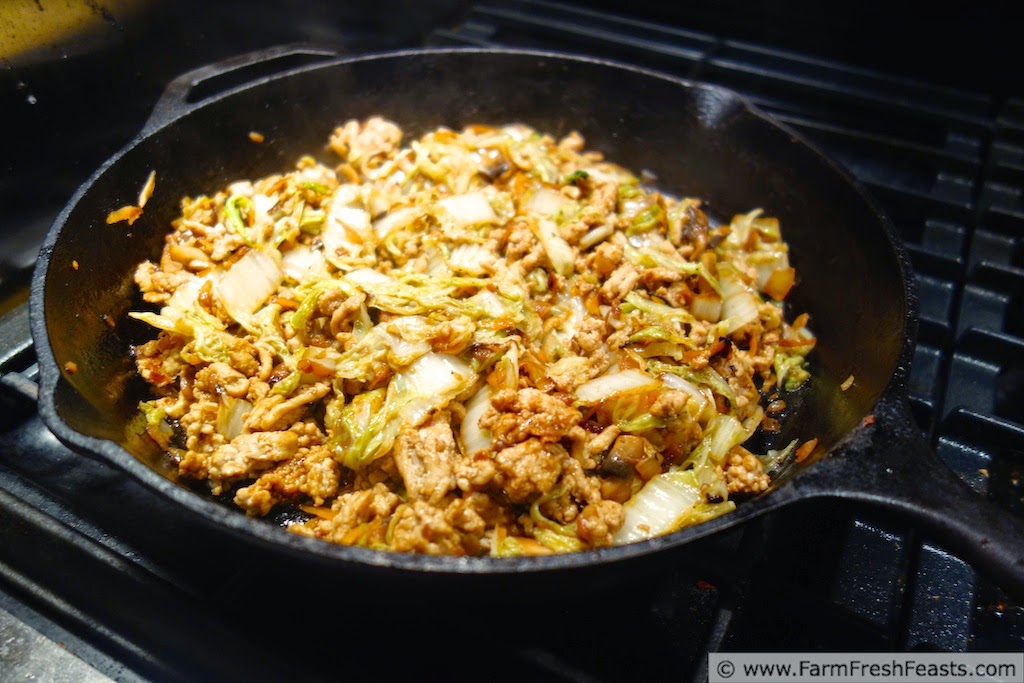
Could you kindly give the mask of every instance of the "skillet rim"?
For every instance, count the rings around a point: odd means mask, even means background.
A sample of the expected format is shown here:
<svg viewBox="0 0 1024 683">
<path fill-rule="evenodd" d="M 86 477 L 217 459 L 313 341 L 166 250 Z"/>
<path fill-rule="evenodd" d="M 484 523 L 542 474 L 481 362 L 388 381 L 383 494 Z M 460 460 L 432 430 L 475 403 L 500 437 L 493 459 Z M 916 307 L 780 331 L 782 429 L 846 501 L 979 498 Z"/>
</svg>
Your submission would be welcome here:
<svg viewBox="0 0 1024 683">
<path fill-rule="evenodd" d="M 662 536 L 625 545 L 544 556 L 505 558 L 440 556 L 382 551 L 330 543 L 294 534 L 278 526 L 248 516 L 206 498 L 158 474 L 116 442 L 85 435 L 71 428 L 57 411 L 56 394 L 62 375 L 51 347 L 45 317 L 46 280 L 50 270 L 50 257 L 74 208 L 102 175 L 147 139 L 201 109 L 264 84 L 311 71 L 371 61 L 454 55 L 493 55 L 589 64 L 665 82 L 672 87 L 716 93 L 716 97 L 739 104 L 743 115 L 757 119 L 757 124 L 784 132 L 853 191 L 881 227 L 898 267 L 903 293 L 903 343 L 890 376 L 875 405 L 894 404 L 903 400 L 917 333 L 918 307 L 915 278 L 906 252 L 891 221 L 875 199 L 852 174 L 794 130 L 760 109 L 748 97 L 723 86 L 678 77 L 624 62 L 570 52 L 500 48 L 456 47 L 452 48 L 418 48 L 339 57 L 265 75 L 206 98 L 195 104 L 180 103 L 181 111 L 164 112 L 155 126 L 147 122 L 136 136 L 101 165 L 77 190 L 50 228 L 39 253 L 30 288 L 30 323 L 40 369 L 39 413 L 44 423 L 60 441 L 85 457 L 94 457 L 129 474 L 150 490 L 243 540 L 306 559 L 423 574 L 462 574 L 485 575 L 533 574 L 619 563 L 661 553 L 742 524 L 752 518 L 804 498 L 823 494 L 819 491 L 802 492 L 798 485 L 806 473 L 820 465 L 814 462 L 768 492 L 738 505 L 734 511 L 715 519 Z M 856 446 L 864 430 L 855 426 L 818 459 L 833 458 Z M 272 53 L 275 47 L 251 53 L 256 64 L 261 53 Z"/>
</svg>

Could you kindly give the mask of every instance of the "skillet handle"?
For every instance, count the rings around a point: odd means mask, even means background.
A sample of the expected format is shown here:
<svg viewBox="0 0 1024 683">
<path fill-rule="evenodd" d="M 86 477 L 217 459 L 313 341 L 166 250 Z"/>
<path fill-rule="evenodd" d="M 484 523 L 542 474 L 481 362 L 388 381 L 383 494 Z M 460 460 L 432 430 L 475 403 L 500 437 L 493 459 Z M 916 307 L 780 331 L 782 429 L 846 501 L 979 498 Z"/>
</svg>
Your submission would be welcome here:
<svg viewBox="0 0 1024 683">
<path fill-rule="evenodd" d="M 880 416 L 874 426 L 862 427 L 860 437 L 848 448 L 841 448 L 809 469 L 806 483 L 801 482 L 801 497 L 838 497 L 865 502 L 888 509 L 918 524 L 927 535 L 966 561 L 1014 597 L 1024 600 L 1024 518 L 1004 510 L 971 489 L 933 451 L 918 430 L 906 398 L 883 400 L 875 411 Z"/>
<path fill-rule="evenodd" d="M 339 57 L 342 53 L 339 49 L 300 43 L 272 47 L 240 55 L 184 73 L 170 81 L 155 105 L 141 132 L 141 136 L 145 136 L 169 122 L 195 109 L 213 97 L 262 77 L 282 72 L 286 70 Z"/>
</svg>

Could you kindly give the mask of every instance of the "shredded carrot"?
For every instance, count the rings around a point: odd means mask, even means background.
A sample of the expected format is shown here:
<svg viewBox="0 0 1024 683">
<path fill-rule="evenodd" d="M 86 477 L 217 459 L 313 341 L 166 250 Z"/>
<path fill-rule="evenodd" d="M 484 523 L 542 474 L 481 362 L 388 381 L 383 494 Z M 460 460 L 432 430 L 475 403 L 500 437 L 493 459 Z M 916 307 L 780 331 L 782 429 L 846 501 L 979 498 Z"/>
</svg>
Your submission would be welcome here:
<svg viewBox="0 0 1024 683">
<path fill-rule="evenodd" d="M 71 263 L 72 268 L 77 271 L 78 269 L 79 271 L 79 263 L 77 260 L 73 260 Z"/>
<path fill-rule="evenodd" d="M 549 332 L 562 324 L 572 316 L 572 310 L 567 310 L 561 314 L 548 317 L 543 323 L 543 329 L 545 334 Z"/>
<path fill-rule="evenodd" d="M 517 543 L 523 555 L 529 556 L 550 555 L 553 551 L 532 538 L 522 537 L 508 537 Z"/>
<path fill-rule="evenodd" d="M 804 461 L 812 452 L 818 444 L 818 438 L 814 438 L 799 446 L 795 453 L 795 459 L 798 463 Z"/>
<path fill-rule="evenodd" d="M 144 207 L 152 195 L 155 188 L 155 170 L 150 172 L 150 173 L 140 192 L 138 200 L 138 206 L 140 210 Z"/>
<path fill-rule="evenodd" d="M 709 358 L 719 353 L 725 349 L 725 341 L 719 338 L 716 343 L 709 348 L 701 349 L 695 349 L 687 351 L 683 353 L 683 359 L 685 362 L 690 363 L 697 358 L 705 355 Z"/>
<path fill-rule="evenodd" d="M 364 530 L 365 524 L 349 529 L 343 536 L 340 543 L 347 545 L 353 545 L 358 541 Z"/>
<path fill-rule="evenodd" d="M 797 316 L 794 320 L 791 326 L 792 330 L 797 330 L 806 326 L 809 320 L 809 316 L 806 312 Z"/>
<path fill-rule="evenodd" d="M 78 368 L 77 364 L 73 361 L 69 361 L 64 364 L 64 368 L 68 374 L 74 374 L 77 372 Z"/>
<path fill-rule="evenodd" d="M 256 143 L 261 143 L 265 141 L 265 137 L 263 134 L 256 131 L 251 131 L 247 134 L 250 140 Z"/>
<path fill-rule="evenodd" d="M 777 301 L 781 301 L 785 299 L 793 285 L 795 281 L 795 269 L 791 267 L 774 270 L 768 279 L 763 289 L 770 296 Z"/>
<path fill-rule="evenodd" d="M 646 364 L 645 359 L 633 349 L 623 348 L 623 355 L 619 363 L 620 369 L 633 369 L 642 370 Z"/>
<path fill-rule="evenodd" d="M 278 296 L 273 297 L 273 302 L 279 304 L 283 310 L 297 310 L 300 304 L 297 302 L 289 298 Z"/>
<path fill-rule="evenodd" d="M 336 516 L 337 512 L 331 509 L 323 507 L 319 507 L 308 505 L 300 505 L 298 506 L 303 512 L 322 519 L 332 519 Z"/>
<path fill-rule="evenodd" d="M 333 369 L 311 360 L 307 359 L 302 359 L 297 362 L 297 369 L 304 373 L 312 374 L 322 379 L 329 377 L 333 375 Z"/>
<path fill-rule="evenodd" d="M 133 224 L 143 213 L 142 207 L 134 206 L 124 206 L 114 211 L 110 212 L 106 218 L 106 224 L 112 224 L 123 221 L 128 221 L 129 225 Z"/>
<path fill-rule="evenodd" d="M 806 346 L 813 347 L 816 343 L 816 338 L 812 338 L 808 339 L 782 339 L 776 344 L 780 347 L 785 348 L 803 347 Z"/>
<path fill-rule="evenodd" d="M 749 341 L 749 349 L 748 349 L 750 356 L 757 356 L 758 351 L 759 347 L 760 336 L 757 334 L 751 334 Z"/>
</svg>

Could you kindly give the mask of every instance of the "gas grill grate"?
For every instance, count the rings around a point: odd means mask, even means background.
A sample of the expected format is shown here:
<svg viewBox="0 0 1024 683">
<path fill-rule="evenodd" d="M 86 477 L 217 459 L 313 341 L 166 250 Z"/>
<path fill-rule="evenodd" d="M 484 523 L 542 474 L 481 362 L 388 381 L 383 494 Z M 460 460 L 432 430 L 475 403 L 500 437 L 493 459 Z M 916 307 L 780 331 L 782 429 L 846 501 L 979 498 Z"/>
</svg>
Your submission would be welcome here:
<svg viewBox="0 0 1024 683">
<path fill-rule="evenodd" d="M 27 336 L 0 340 L 0 396 L 18 410 L 6 417 L 0 439 L 0 608 L 62 642 L 98 670 L 123 680 L 264 680 L 274 675 L 325 681 L 347 668 L 387 661 L 393 676 L 546 680 L 605 681 L 672 676 L 704 680 L 707 650 L 1011 650 L 1024 639 L 1024 611 L 963 563 L 898 521 L 838 502 L 806 503 L 697 544 L 677 572 L 585 601 L 567 598 L 493 615 L 485 604 L 452 604 L 422 620 L 402 604 L 361 604 L 360 586 L 308 584 L 298 592 L 301 608 L 280 605 L 282 576 L 250 559 L 252 553 L 161 511 L 166 504 L 103 465 L 74 456 L 53 440 L 30 409 L 35 371 Z M 910 385 L 915 417 L 941 457 L 970 485 L 1011 511 L 1024 512 L 1024 352 L 1024 100 L 996 101 L 990 96 L 907 80 L 705 32 L 637 20 L 565 4 L 527 0 L 492 0 L 474 3 L 458 25 L 433 31 L 427 44 L 533 47 L 582 53 L 619 60 L 736 89 L 844 164 L 883 204 L 907 245 L 919 281 L 922 321 Z M 275 608 L 283 610 L 287 626 L 262 626 Z M 409 650 L 395 658 L 396 637 Z M 450 659 L 451 648 L 461 648 L 457 666 Z"/>
</svg>

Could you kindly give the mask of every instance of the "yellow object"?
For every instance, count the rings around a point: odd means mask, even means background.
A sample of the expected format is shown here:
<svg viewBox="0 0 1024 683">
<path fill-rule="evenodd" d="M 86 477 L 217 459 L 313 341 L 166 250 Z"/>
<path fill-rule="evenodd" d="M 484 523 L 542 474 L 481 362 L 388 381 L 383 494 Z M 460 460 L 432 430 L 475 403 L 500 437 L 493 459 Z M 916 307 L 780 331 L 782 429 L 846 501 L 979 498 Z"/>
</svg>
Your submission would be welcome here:
<svg viewBox="0 0 1024 683">
<path fill-rule="evenodd" d="M 114 38 L 120 23 L 144 2 L 137 0 L 0 0 L 0 58 L 14 64 L 30 58 L 38 49 L 57 47 L 67 52 L 73 52 L 84 42 L 102 41 Z"/>
</svg>

